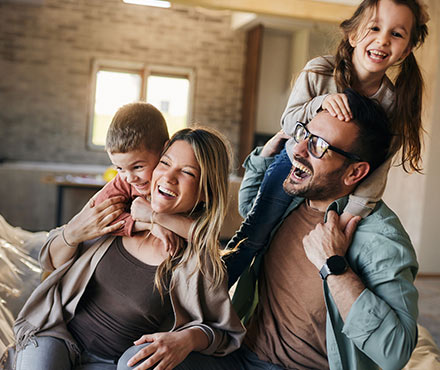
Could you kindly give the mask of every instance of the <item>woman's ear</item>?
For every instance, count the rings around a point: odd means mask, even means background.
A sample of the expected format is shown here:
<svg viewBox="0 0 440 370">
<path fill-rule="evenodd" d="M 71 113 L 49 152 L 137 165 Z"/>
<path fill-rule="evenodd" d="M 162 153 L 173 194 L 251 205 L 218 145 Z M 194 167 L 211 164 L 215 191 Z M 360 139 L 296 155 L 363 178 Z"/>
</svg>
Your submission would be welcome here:
<svg viewBox="0 0 440 370">
<path fill-rule="evenodd" d="M 347 170 L 346 175 L 344 178 L 344 183 L 346 186 L 350 186 L 357 185 L 360 181 L 366 177 L 370 170 L 370 166 L 368 162 L 356 162 L 352 164 L 351 163 Z"/>
</svg>

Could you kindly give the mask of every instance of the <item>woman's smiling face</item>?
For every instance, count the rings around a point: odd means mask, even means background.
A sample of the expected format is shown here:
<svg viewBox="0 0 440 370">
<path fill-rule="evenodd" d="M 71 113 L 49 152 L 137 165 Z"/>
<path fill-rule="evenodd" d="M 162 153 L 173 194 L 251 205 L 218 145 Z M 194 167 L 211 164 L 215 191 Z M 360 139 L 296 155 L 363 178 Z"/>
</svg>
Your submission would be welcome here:
<svg viewBox="0 0 440 370">
<path fill-rule="evenodd" d="M 173 143 L 163 155 L 153 173 L 152 178 L 151 203 L 152 207 L 155 212 L 172 214 L 181 213 L 187 213 L 191 211 L 199 201 L 199 193 L 200 167 L 196 159 L 192 146 L 187 141 L 179 140 Z"/>
</svg>

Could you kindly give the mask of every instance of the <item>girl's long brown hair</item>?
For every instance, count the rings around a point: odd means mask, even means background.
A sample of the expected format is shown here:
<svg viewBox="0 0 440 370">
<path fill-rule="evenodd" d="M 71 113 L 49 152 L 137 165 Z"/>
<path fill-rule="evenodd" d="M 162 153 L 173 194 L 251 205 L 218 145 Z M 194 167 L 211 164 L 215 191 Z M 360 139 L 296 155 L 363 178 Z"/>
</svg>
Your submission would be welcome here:
<svg viewBox="0 0 440 370">
<path fill-rule="evenodd" d="M 422 172 L 422 147 L 424 131 L 422 125 L 422 98 L 424 87 L 423 78 L 413 52 L 411 51 L 407 57 L 398 65 L 394 82 L 396 100 L 391 118 L 391 130 L 397 139 L 394 147 L 394 151 L 401 149 L 400 163 L 406 172 Z M 365 26 L 377 7 L 379 0 L 363 0 L 351 18 L 342 22 L 340 26 L 343 33 L 343 38 L 338 47 L 335 60 L 334 73 L 336 83 L 339 91 L 343 91 L 346 87 L 353 87 L 356 82 L 356 73 L 352 61 L 353 48 L 350 43 L 349 36 L 359 36 L 360 30 Z M 426 23 L 429 19 L 426 9 L 418 0 L 391 0 L 397 4 L 407 6 L 412 12 L 414 16 L 414 22 L 410 36 L 409 47 L 412 51 L 422 45 L 428 33 Z"/>
</svg>

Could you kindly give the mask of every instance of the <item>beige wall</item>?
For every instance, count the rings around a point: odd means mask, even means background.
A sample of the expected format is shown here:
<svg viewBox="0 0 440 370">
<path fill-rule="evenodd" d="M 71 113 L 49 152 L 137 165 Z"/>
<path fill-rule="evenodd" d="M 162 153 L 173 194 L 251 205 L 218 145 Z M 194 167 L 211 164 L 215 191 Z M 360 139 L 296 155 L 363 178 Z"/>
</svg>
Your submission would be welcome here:
<svg viewBox="0 0 440 370">
<path fill-rule="evenodd" d="M 440 2 L 436 0 L 426 0 L 431 20 L 428 24 L 429 28 L 429 35 L 426 43 L 416 54 L 423 73 L 426 85 L 426 91 L 424 103 L 424 125 L 427 132 L 425 139 L 426 148 L 424 154 L 424 175 L 407 175 L 399 168 L 392 169 L 389 178 L 385 199 L 391 207 L 400 217 L 402 222 L 410 235 L 417 252 L 420 265 L 420 271 L 424 273 L 431 273 L 440 274 L 440 244 L 439 240 L 440 220 L 439 212 L 440 208 L 440 149 L 437 145 L 440 141 L 440 129 L 439 125 L 440 109 L 440 86 L 439 82 L 440 66 Z"/>
</svg>

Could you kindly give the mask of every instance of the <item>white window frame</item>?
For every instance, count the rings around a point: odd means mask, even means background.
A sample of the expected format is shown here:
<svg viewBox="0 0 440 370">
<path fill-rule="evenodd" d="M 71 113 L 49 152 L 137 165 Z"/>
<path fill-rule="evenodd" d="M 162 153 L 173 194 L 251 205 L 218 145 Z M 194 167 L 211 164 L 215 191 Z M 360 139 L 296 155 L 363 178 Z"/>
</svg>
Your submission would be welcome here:
<svg viewBox="0 0 440 370">
<path fill-rule="evenodd" d="M 88 149 L 96 151 L 103 151 L 105 146 L 97 145 L 92 142 L 95 104 L 96 80 L 98 71 L 103 70 L 118 72 L 137 73 L 142 77 L 140 100 L 145 101 L 146 99 L 148 76 L 155 75 L 169 77 L 176 77 L 187 78 L 189 81 L 189 89 L 187 107 L 188 105 L 187 119 L 186 126 L 190 126 L 193 120 L 193 108 L 195 84 L 195 73 L 193 68 L 158 65 L 150 65 L 146 63 L 116 60 L 100 59 L 95 59 L 92 63 L 90 83 L 90 94 L 88 110 L 88 124 L 86 144 Z"/>
</svg>

